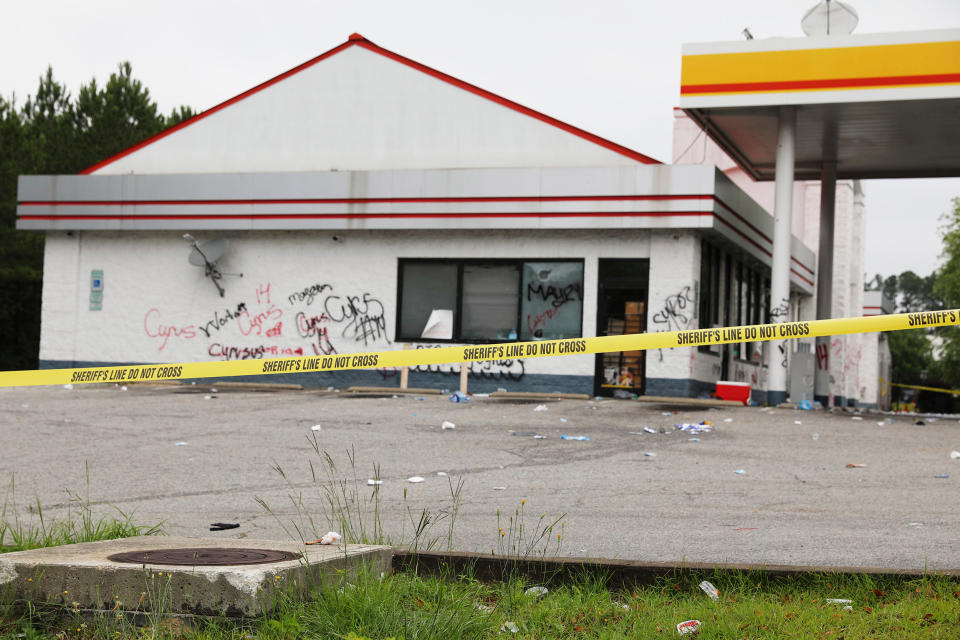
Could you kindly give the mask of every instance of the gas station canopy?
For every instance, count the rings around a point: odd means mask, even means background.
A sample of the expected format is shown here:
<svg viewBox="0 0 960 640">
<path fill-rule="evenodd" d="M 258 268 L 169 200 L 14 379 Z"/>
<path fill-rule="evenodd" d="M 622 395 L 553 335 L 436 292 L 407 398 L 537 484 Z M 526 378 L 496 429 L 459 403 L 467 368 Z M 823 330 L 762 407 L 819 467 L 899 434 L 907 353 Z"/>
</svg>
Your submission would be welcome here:
<svg viewBox="0 0 960 640">
<path fill-rule="evenodd" d="M 823 163 L 835 162 L 837 178 L 948 177 L 960 174 L 960 29 L 934 31 L 753 40 L 683 45 L 680 106 L 756 180 L 773 180 L 778 139 L 778 118 L 781 105 L 796 105 L 795 179 L 820 179 Z"/>
</svg>

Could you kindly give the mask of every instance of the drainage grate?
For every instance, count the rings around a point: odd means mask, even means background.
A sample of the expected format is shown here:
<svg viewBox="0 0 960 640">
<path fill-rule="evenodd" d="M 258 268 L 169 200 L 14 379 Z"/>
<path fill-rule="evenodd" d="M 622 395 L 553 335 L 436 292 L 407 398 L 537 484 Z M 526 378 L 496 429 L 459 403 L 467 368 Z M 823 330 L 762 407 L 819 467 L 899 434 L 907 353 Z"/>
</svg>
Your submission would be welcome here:
<svg viewBox="0 0 960 640">
<path fill-rule="evenodd" d="M 108 560 L 120 563 L 163 565 L 204 566 L 225 566 L 248 565 L 281 562 L 299 559 L 299 554 L 286 551 L 263 549 L 223 548 L 183 548 L 179 549 L 153 549 L 118 553 L 108 556 Z"/>
</svg>

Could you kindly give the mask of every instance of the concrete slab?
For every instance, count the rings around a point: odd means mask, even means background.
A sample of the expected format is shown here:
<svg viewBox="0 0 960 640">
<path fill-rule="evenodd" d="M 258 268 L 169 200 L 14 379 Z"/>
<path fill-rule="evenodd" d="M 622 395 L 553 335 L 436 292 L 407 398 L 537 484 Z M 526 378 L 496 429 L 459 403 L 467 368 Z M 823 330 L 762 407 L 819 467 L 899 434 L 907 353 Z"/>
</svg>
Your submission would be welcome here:
<svg viewBox="0 0 960 640">
<path fill-rule="evenodd" d="M 391 572 L 392 551 L 389 547 L 364 545 L 304 546 L 291 542 L 239 539 L 140 536 L 126 539 L 69 545 L 4 554 L 0 555 L 0 594 L 13 600 L 53 604 L 76 610 L 107 610 L 137 612 L 161 610 L 165 614 L 183 614 L 229 616 L 252 616 L 270 608 L 280 590 L 303 594 L 314 585 L 351 579 L 364 564 L 377 572 Z M 295 554 L 295 559 L 259 564 L 220 566 L 202 566 L 113 562 L 107 557 L 117 553 L 196 548 L 215 549 L 277 550 Z"/>
</svg>

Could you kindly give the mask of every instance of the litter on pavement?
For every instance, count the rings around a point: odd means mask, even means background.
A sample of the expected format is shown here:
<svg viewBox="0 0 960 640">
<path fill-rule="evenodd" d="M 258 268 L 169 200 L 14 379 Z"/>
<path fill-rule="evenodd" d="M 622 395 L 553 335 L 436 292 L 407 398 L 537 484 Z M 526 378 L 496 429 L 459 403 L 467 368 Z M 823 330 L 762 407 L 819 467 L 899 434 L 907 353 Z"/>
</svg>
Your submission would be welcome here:
<svg viewBox="0 0 960 640">
<path fill-rule="evenodd" d="M 575 436 L 561 435 L 561 439 L 566 440 L 586 441 L 590 441 L 590 437 L 586 436 Z"/>
<path fill-rule="evenodd" d="M 320 424 L 316 424 L 312 426 L 311 425 L 311 430 L 317 432 L 321 431 L 322 430 L 322 426 Z"/>
<path fill-rule="evenodd" d="M 420 483 L 424 482 L 424 478 L 419 476 L 413 476 L 409 478 L 406 480 L 410 483 Z"/>
<path fill-rule="evenodd" d="M 455 391 L 449 398 L 450 402 L 461 403 L 465 403 L 470 401 L 469 396 L 459 391 Z"/>
<path fill-rule="evenodd" d="M 745 469 L 738 469 L 734 471 L 735 474 L 742 475 L 746 473 Z"/>
<path fill-rule="evenodd" d="M 647 426 L 643 428 L 643 431 L 648 433 L 655 434 L 657 433 L 656 429 L 655 429 L 651 427 Z"/>
<path fill-rule="evenodd" d="M 868 465 L 865 464 L 857 463 L 847 463 L 846 466 L 848 468 L 864 468 Z"/>
<path fill-rule="evenodd" d="M 547 406 L 543 404 L 539 404 L 541 405 L 537 405 L 534 409 L 535 412 L 545 411 L 549 410 Z"/>
<path fill-rule="evenodd" d="M 451 430 L 456 428 L 455 424 L 449 421 L 443 421 L 441 428 L 443 430 Z"/>
<path fill-rule="evenodd" d="M 937 474 L 933 477 L 940 479 L 944 479 L 949 478 L 949 474 Z"/>
<path fill-rule="evenodd" d="M 693 434 L 713 432 L 714 428 L 713 423 L 706 420 L 699 423 L 689 423 L 675 424 L 675 429 Z"/>
<path fill-rule="evenodd" d="M 337 543 L 343 538 L 338 532 L 329 531 L 319 539 L 312 541 L 304 543 L 310 545 L 332 545 Z"/>
<path fill-rule="evenodd" d="M 374 479 L 368 479 L 367 481 L 367 485 L 370 486 L 375 486 L 384 484 L 382 480 Z"/>
<path fill-rule="evenodd" d="M 951 451 L 950 456 L 951 459 L 960 459 L 960 451 L 953 450 L 955 451 Z"/>
<path fill-rule="evenodd" d="M 239 528 L 240 524 L 238 523 L 211 523 L 209 530 L 212 531 L 220 531 L 232 529 Z"/>
</svg>

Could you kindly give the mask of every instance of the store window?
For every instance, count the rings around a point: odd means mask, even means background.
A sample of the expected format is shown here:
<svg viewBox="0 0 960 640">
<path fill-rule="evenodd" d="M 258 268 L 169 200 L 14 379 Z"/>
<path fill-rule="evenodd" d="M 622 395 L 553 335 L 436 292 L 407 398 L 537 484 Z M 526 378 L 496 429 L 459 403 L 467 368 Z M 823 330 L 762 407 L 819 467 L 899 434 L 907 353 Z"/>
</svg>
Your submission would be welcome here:
<svg viewBox="0 0 960 640">
<path fill-rule="evenodd" d="M 458 341 L 501 341 L 551 339 L 580 337 L 582 329 L 583 294 L 583 262 L 547 260 L 401 260 L 399 264 L 398 340 Z"/>
<path fill-rule="evenodd" d="M 703 241 L 701 251 L 700 288 L 700 308 L 701 328 L 712 328 L 730 326 L 752 325 L 769 322 L 769 279 L 755 262 L 743 260 L 723 250 L 709 242 Z M 736 359 L 758 363 L 763 361 L 763 342 L 752 342 L 734 343 L 733 355 Z M 699 351 L 720 354 L 720 345 L 699 346 Z"/>
</svg>

